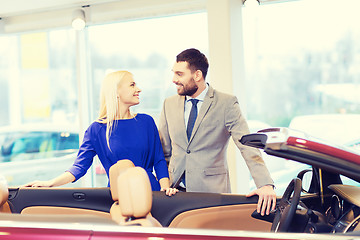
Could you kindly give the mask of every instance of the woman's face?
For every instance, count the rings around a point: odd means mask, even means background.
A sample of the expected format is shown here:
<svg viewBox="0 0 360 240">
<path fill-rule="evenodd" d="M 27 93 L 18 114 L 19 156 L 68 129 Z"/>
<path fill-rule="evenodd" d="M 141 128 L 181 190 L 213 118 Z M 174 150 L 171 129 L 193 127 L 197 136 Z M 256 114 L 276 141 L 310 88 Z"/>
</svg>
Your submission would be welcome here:
<svg viewBox="0 0 360 240">
<path fill-rule="evenodd" d="M 139 93 L 142 91 L 137 86 L 132 76 L 125 76 L 121 81 L 118 87 L 118 94 L 120 103 L 125 104 L 123 105 L 131 106 L 139 104 L 140 100 L 139 99 Z"/>
</svg>

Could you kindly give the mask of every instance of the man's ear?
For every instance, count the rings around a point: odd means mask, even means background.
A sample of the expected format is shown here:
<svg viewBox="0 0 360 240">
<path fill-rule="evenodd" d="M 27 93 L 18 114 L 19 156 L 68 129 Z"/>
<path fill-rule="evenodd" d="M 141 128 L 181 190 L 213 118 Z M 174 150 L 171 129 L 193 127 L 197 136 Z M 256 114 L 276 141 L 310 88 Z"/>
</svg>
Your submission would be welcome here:
<svg viewBox="0 0 360 240">
<path fill-rule="evenodd" d="M 194 79 L 195 81 L 199 81 L 203 79 L 203 75 L 201 70 L 196 70 L 194 74 Z"/>
</svg>

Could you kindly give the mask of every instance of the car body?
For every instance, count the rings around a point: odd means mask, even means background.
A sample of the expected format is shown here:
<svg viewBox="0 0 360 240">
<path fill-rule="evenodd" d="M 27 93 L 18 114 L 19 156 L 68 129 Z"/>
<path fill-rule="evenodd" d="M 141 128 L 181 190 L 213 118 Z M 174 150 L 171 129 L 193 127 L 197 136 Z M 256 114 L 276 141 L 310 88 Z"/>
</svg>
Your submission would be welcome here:
<svg viewBox="0 0 360 240">
<path fill-rule="evenodd" d="M 360 155 L 340 146 L 329 144 L 302 133 L 283 128 L 273 128 L 246 135 L 240 140 L 243 144 L 262 149 L 268 154 L 311 165 L 312 169 L 299 172 L 290 183 L 281 200 L 279 195 L 277 210 L 268 216 L 262 216 L 256 213 L 257 197 L 249 197 L 239 194 L 180 192 L 170 198 L 162 192 L 153 192 L 151 214 L 164 227 L 144 227 L 119 225 L 110 219 L 109 212 L 114 202 L 109 188 L 9 188 L 8 212 L 0 214 L 0 233 L 4 239 L 129 239 L 321 239 L 357 239 L 360 234 L 360 187 L 356 186 L 360 181 Z M 283 219 L 284 215 L 290 224 L 285 230 L 279 227 Z M 343 185 L 341 176 L 349 179 L 354 185 Z M 289 219 L 287 212 L 294 212 Z M 308 176 L 310 181 L 306 184 Z"/>
<path fill-rule="evenodd" d="M 276 186 L 275 191 L 277 195 L 281 195 L 285 190 L 288 184 L 293 177 L 298 172 L 302 169 L 306 167 L 304 165 L 294 161 L 289 161 L 286 159 L 268 154 L 261 149 L 260 150 L 261 154 L 264 161 L 268 169 L 271 173 L 271 176 Z M 250 133 L 255 133 L 263 129 L 271 128 L 270 124 L 257 120 L 248 120 L 247 122 L 249 127 Z M 254 180 L 250 177 L 250 185 L 249 190 L 251 191 L 257 189 Z"/>
<path fill-rule="evenodd" d="M 77 128 L 69 125 L 51 124 L 44 123 L 42 124 L 26 124 L 15 126 L 0 127 L 0 173 L 5 176 L 8 182 L 9 186 L 18 186 L 34 180 L 47 180 L 64 172 L 73 162 L 76 157 L 77 152 L 79 148 L 79 136 Z"/>
</svg>

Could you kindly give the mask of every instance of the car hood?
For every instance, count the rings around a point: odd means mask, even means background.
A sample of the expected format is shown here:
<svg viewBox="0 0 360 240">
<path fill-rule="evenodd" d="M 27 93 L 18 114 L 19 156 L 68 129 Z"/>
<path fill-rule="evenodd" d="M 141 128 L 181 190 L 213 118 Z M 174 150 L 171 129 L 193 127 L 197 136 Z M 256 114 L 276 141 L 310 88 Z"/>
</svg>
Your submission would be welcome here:
<svg viewBox="0 0 360 240">
<path fill-rule="evenodd" d="M 256 133 L 245 135 L 239 140 L 242 144 L 249 146 L 263 149 L 267 154 L 276 156 L 299 162 L 305 163 L 331 172 L 341 174 L 359 182 L 360 182 L 360 155 L 344 146 L 338 146 L 310 136 L 304 133 L 287 128 L 271 128 L 267 129 L 261 130 Z"/>
</svg>

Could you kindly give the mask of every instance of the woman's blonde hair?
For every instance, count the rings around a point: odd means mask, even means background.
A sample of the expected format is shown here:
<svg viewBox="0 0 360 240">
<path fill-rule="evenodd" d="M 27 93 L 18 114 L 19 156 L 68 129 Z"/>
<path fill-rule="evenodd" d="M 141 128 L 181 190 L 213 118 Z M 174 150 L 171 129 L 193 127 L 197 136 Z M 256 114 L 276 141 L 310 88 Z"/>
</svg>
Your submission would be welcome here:
<svg viewBox="0 0 360 240">
<path fill-rule="evenodd" d="M 106 136 L 107 144 L 110 150 L 109 138 L 110 138 L 112 131 L 114 127 L 114 121 L 117 115 L 117 114 L 121 112 L 119 108 L 118 101 L 118 88 L 123 79 L 128 78 L 128 77 L 132 78 L 134 76 L 130 72 L 126 71 L 117 71 L 108 74 L 104 79 L 102 84 L 100 96 L 100 107 L 99 116 L 97 122 L 103 123 L 107 124 L 106 132 Z"/>
</svg>

